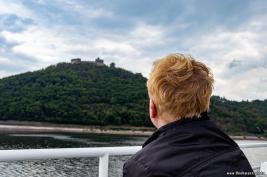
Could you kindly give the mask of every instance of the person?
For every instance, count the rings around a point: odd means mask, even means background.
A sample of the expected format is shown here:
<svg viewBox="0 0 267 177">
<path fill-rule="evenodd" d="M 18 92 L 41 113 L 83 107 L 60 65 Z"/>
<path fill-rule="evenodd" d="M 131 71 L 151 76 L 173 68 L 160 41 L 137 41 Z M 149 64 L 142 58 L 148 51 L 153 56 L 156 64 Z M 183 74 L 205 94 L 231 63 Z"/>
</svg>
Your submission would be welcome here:
<svg viewBox="0 0 267 177">
<path fill-rule="evenodd" d="M 143 144 L 142 149 L 130 158 L 123 166 L 123 177 L 213 177 L 236 176 L 255 176 L 251 167 L 247 159 L 237 144 L 211 121 L 208 115 L 209 105 L 214 81 L 213 76 L 209 68 L 204 64 L 187 55 L 179 54 L 171 54 L 154 62 L 153 68 L 147 83 L 148 94 L 150 99 L 149 109 L 151 121 L 157 129 L 147 141 Z"/>
</svg>

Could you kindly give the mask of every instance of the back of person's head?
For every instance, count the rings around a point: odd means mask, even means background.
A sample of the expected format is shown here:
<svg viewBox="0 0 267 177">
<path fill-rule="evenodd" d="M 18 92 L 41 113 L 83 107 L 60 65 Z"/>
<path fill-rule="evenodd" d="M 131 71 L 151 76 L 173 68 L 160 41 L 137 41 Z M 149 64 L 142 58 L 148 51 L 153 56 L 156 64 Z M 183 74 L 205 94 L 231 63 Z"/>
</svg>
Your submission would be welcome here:
<svg viewBox="0 0 267 177">
<path fill-rule="evenodd" d="M 189 117 L 199 117 L 202 112 L 208 111 L 214 81 L 213 76 L 209 68 L 204 64 L 196 60 L 190 56 L 188 56 L 181 54 L 172 54 L 165 57 L 154 62 L 153 68 L 149 78 L 147 82 L 148 93 L 150 97 L 154 102 L 157 108 L 159 115 L 166 112 L 170 115 L 172 115 L 174 120 Z"/>
</svg>

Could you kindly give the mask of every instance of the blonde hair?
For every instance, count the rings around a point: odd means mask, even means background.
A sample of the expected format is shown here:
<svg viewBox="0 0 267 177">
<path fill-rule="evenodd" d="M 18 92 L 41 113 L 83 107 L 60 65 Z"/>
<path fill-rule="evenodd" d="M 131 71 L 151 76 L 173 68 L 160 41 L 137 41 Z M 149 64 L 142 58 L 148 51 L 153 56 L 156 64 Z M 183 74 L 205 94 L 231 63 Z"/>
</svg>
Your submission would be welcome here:
<svg viewBox="0 0 267 177">
<path fill-rule="evenodd" d="M 171 54 L 167 56 L 154 62 L 153 68 L 149 78 L 147 82 L 148 93 L 150 97 L 154 102 L 158 110 L 159 114 L 166 112 L 172 115 L 176 119 L 187 118 L 196 116 L 199 117 L 201 113 L 208 110 L 214 81 L 213 76 L 209 68 L 204 64 L 195 60 L 191 56 L 187 56 L 182 54 Z"/>
</svg>

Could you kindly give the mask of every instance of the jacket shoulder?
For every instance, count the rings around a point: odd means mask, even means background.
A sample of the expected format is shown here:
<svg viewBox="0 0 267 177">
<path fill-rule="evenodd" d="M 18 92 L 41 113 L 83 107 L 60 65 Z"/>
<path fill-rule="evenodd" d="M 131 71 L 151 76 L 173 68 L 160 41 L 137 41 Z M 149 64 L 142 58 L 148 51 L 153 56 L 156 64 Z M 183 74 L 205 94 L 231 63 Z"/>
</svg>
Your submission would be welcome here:
<svg viewBox="0 0 267 177">
<path fill-rule="evenodd" d="M 149 177 L 150 175 L 149 171 L 150 173 L 149 167 L 145 165 L 136 159 L 134 157 L 133 155 L 133 157 L 129 159 L 125 164 L 124 162 L 123 171 L 123 177 Z"/>
<path fill-rule="evenodd" d="M 217 176 L 215 177 L 235 176 L 244 177 L 249 175 L 250 176 L 255 176 L 253 170 L 250 165 L 250 164 L 247 159 L 243 152 L 239 148 L 236 148 L 222 152 L 219 153 L 210 158 L 210 159 L 199 164 L 192 169 L 193 174 L 198 174 L 195 176 L 204 177 L 210 177 Z"/>
</svg>

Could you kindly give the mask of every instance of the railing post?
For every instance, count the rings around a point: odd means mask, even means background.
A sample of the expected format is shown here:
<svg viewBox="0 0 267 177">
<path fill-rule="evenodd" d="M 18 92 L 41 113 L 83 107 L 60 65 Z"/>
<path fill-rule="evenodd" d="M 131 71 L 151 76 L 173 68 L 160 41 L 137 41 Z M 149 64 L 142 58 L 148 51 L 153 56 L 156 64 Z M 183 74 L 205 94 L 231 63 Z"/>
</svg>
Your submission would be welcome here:
<svg viewBox="0 0 267 177">
<path fill-rule="evenodd" d="M 99 157 L 99 177 L 108 177 L 108 173 L 109 159 L 109 155 L 110 154 L 106 153 L 105 154 Z"/>
</svg>

